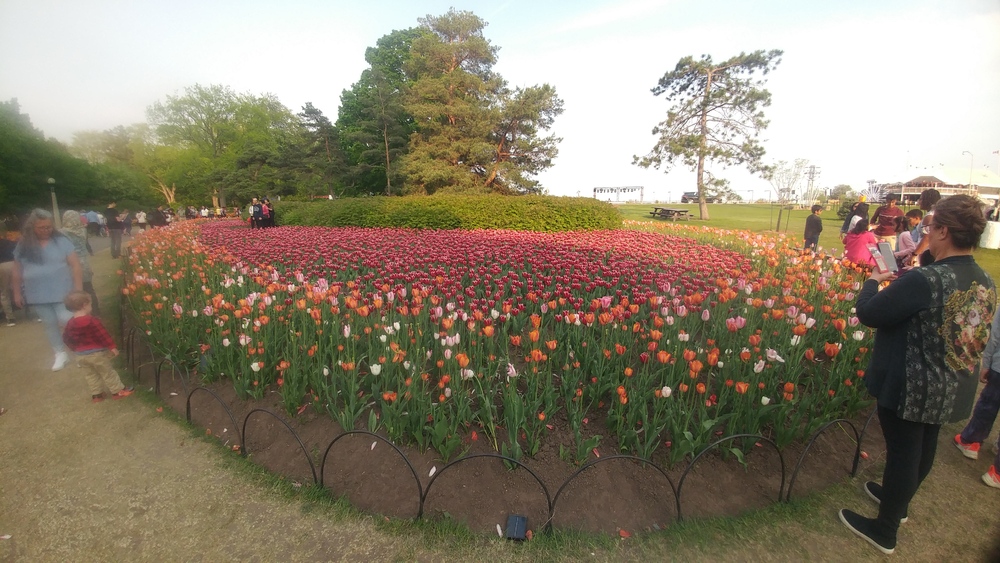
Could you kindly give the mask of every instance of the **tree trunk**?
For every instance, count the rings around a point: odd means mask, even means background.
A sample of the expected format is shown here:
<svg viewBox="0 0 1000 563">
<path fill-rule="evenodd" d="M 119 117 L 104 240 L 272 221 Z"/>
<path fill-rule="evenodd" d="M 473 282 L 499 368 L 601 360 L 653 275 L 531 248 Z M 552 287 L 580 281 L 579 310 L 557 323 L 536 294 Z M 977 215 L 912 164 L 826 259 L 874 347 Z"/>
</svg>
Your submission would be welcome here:
<svg viewBox="0 0 1000 563">
<path fill-rule="evenodd" d="M 383 137 L 386 165 L 385 171 L 386 177 L 386 195 L 391 197 L 390 163 L 390 152 L 388 140 L 387 124 L 383 119 Z"/>
<path fill-rule="evenodd" d="M 148 174 L 148 177 L 155 182 L 155 189 L 163 195 L 168 205 L 172 205 L 175 201 L 176 186 L 169 187 L 158 178 L 152 174 Z"/>
<path fill-rule="evenodd" d="M 709 69 L 707 76 L 705 91 L 702 104 L 702 108 L 700 122 L 700 143 L 697 168 L 697 183 L 699 210 L 700 219 L 708 221 L 709 215 L 707 204 L 705 197 L 704 174 L 704 166 L 707 138 L 707 122 L 708 104 L 712 81 L 712 70 Z"/>
</svg>

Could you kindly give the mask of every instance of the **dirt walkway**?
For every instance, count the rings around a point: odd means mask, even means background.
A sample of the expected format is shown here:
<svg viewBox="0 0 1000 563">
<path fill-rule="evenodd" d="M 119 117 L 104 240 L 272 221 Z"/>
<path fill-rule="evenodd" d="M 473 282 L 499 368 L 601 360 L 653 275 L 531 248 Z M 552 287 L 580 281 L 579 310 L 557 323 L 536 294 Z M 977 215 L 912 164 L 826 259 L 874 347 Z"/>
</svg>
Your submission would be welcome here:
<svg viewBox="0 0 1000 563">
<path fill-rule="evenodd" d="M 873 510 L 852 484 L 837 488 L 802 507 L 783 507 L 737 520 L 691 525 L 661 535 L 624 541 L 575 537 L 541 540 L 525 546 L 459 534 L 457 540 L 441 528 L 383 524 L 376 518 L 344 515 L 344 511 L 268 489 L 269 481 L 240 470 L 219 447 L 206 442 L 138 397 L 92 405 L 82 375 L 75 366 L 56 373 L 49 371 L 52 359 L 40 323 L 26 322 L 12 328 L 0 327 L 0 405 L 9 410 L 0 419 L 0 537 L 0 561 L 317 561 L 578 559 L 603 560 L 649 559 L 774 560 L 877 560 L 876 553 L 836 523 L 835 510 L 843 505 L 872 514 Z M 897 561 L 988 560 L 1000 529 L 1000 495 L 977 481 L 988 462 L 967 463 L 943 439 L 937 466 L 911 510 L 911 521 L 901 530 Z M 94 259 L 99 291 L 113 286 L 115 267 L 105 249 Z"/>
</svg>

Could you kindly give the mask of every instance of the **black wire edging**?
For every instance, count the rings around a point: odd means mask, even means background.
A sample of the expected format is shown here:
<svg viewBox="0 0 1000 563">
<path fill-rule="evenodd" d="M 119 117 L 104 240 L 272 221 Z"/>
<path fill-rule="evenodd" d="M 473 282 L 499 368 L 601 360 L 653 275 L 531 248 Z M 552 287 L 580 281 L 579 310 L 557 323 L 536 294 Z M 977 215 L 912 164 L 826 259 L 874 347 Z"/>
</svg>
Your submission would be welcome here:
<svg viewBox="0 0 1000 563">
<path fill-rule="evenodd" d="M 225 411 L 226 414 L 233 424 L 233 429 L 236 430 L 240 429 L 240 426 L 232 412 L 220 396 L 213 390 L 203 386 L 198 386 L 193 389 L 187 394 L 185 412 L 186 420 L 189 424 L 192 422 L 191 399 L 194 394 L 199 391 L 203 391 L 207 393 L 219 403 Z M 243 432 L 238 432 L 240 437 L 239 452 L 241 456 L 246 456 L 243 441 Z"/>
<path fill-rule="evenodd" d="M 461 457 L 448 463 L 432 476 L 424 492 L 419 513 L 417 517 L 419 520 L 423 515 L 423 511 L 426 500 L 431 488 L 438 478 L 450 468 L 466 461 L 479 458 L 492 458 L 501 460 L 507 463 L 512 463 L 526 470 L 539 484 L 545 496 L 548 516 L 547 526 L 551 519 L 553 503 L 547 487 L 534 471 L 518 460 L 496 453 L 480 453 Z"/>
<path fill-rule="evenodd" d="M 666 479 L 670 487 L 670 490 L 675 499 L 675 506 L 676 510 L 675 515 L 676 520 L 680 522 L 679 501 L 679 492 L 666 470 L 659 465 L 643 458 L 631 455 L 615 455 L 593 460 L 583 465 L 564 481 L 557 491 L 555 496 L 550 504 L 549 518 L 546 524 L 546 530 L 551 530 L 552 522 L 555 516 L 555 510 L 559 498 L 567 486 L 586 470 L 600 463 L 618 460 L 630 460 L 639 462 L 646 465 L 650 465 L 662 474 Z"/>
<path fill-rule="evenodd" d="M 741 438 L 746 438 L 755 439 L 756 442 L 764 441 L 771 445 L 774 449 L 778 456 L 781 469 L 781 480 L 777 497 L 778 502 L 782 502 L 782 498 L 786 475 L 786 469 L 783 455 L 775 442 L 769 438 L 760 435 L 752 434 L 737 434 L 721 438 L 710 444 L 698 453 L 691 461 L 682 474 L 677 486 L 676 493 L 676 499 L 677 517 L 678 521 L 683 520 L 681 504 L 683 486 L 686 479 L 692 469 L 702 456 L 724 443 Z"/>
<path fill-rule="evenodd" d="M 321 461 L 318 485 L 324 486 L 326 463 L 330 452 L 334 445 L 343 438 L 353 435 L 362 435 L 369 436 L 387 444 L 394 450 L 407 466 L 412 476 L 417 487 L 417 493 L 418 505 L 416 518 L 422 517 L 425 496 L 423 487 L 418 475 L 413 465 L 399 447 L 394 444 L 386 438 L 375 433 L 365 430 L 352 430 L 354 431 L 343 432 L 332 440 L 325 450 Z"/>
<path fill-rule="evenodd" d="M 810 450 L 820 436 L 837 424 L 849 426 L 856 441 L 850 476 L 855 477 L 859 468 L 862 442 L 877 411 L 871 412 L 860 432 L 852 421 L 845 419 L 836 419 L 825 424 L 811 436 L 794 466 L 786 489 L 787 468 L 784 456 L 772 439 L 758 434 L 739 434 L 723 437 L 710 444 L 697 453 L 687 465 L 676 484 L 665 469 L 654 461 L 631 455 L 614 455 L 592 460 L 577 469 L 561 483 L 553 497 L 545 482 L 530 468 L 520 461 L 498 453 L 480 453 L 467 455 L 451 461 L 433 474 L 425 487 L 414 465 L 400 448 L 383 436 L 366 430 L 353 430 L 337 434 L 323 451 L 318 472 L 315 463 L 302 439 L 287 420 L 269 409 L 255 408 L 249 411 L 240 425 L 231 409 L 217 393 L 204 386 L 191 387 L 190 373 L 168 356 L 156 363 L 154 390 L 160 395 L 160 382 L 164 366 L 170 364 L 173 373 L 177 373 L 186 396 L 185 414 L 188 422 L 192 420 L 191 399 L 196 392 L 203 391 L 212 396 L 239 431 L 240 456 L 249 456 L 251 452 L 247 444 L 249 420 L 258 413 L 269 415 L 282 424 L 298 445 L 309 466 L 314 484 L 326 488 L 325 473 L 328 459 L 334 447 L 340 440 L 353 435 L 369 436 L 388 445 L 404 463 L 414 480 L 417 494 L 417 511 L 414 520 L 425 519 L 425 507 L 433 486 L 439 477 L 453 467 L 474 459 L 495 459 L 525 470 L 538 484 L 545 498 L 548 518 L 541 527 L 543 531 L 551 532 L 559 501 L 568 487 L 583 473 L 599 464 L 614 461 L 631 461 L 650 466 L 664 477 L 674 500 L 676 522 L 684 520 L 682 504 L 684 483 L 696 464 L 709 452 L 728 442 L 739 439 L 752 439 L 756 442 L 769 444 L 778 455 L 781 477 L 776 502 L 790 502 L 793 489 Z M 126 363 L 134 368 L 138 349 L 142 344 L 143 333 L 134 327 L 125 332 Z M 153 360 L 137 367 L 148 365 L 155 361 L 155 353 L 151 345 L 146 346 Z"/>
<path fill-rule="evenodd" d="M 846 424 L 850 427 L 854 434 L 856 446 L 850 476 L 855 478 L 859 466 L 861 447 L 861 436 L 852 421 L 845 419 L 836 419 L 824 425 L 814 433 L 801 454 L 791 477 L 785 499 L 786 503 L 791 501 L 791 493 L 804 460 L 810 449 L 819 437 L 835 424 Z M 870 423 L 871 418 L 867 419 Z"/>
<path fill-rule="evenodd" d="M 246 431 L 249 420 L 255 413 L 263 413 L 269 415 L 280 422 L 296 440 L 308 462 L 312 475 L 314 484 L 318 484 L 318 480 L 315 465 L 306 447 L 301 439 L 288 422 L 277 414 L 267 409 L 261 408 L 254 408 L 248 413 L 244 419 L 241 431 L 242 451 L 242 455 L 250 456 L 250 447 L 247 447 L 246 435 Z"/>
</svg>

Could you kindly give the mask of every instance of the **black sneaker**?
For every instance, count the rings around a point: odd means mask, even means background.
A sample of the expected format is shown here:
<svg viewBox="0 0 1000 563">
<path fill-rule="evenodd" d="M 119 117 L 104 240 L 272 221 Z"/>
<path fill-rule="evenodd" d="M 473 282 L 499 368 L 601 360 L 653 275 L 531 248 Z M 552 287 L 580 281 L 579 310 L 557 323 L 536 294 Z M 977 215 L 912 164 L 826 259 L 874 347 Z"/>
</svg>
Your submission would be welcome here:
<svg viewBox="0 0 1000 563">
<path fill-rule="evenodd" d="M 874 481 L 867 481 L 863 487 L 868 496 L 877 504 L 881 505 L 882 486 Z M 904 515 L 900 520 L 900 524 L 908 522 L 908 516 Z"/>
<path fill-rule="evenodd" d="M 858 514 L 846 509 L 839 510 L 839 518 L 846 527 L 880 551 L 885 554 L 893 554 L 897 541 L 893 538 L 886 538 L 878 535 L 875 531 L 875 520 L 863 517 Z"/>
</svg>

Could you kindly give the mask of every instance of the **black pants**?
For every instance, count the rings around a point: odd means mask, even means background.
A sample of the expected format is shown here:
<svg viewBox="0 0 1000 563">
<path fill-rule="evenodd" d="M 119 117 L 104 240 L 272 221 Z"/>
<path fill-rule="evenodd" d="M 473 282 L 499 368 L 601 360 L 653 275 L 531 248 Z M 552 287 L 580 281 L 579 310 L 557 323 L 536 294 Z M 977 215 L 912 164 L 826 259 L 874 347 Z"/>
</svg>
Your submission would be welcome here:
<svg viewBox="0 0 1000 563">
<path fill-rule="evenodd" d="M 111 240 L 111 245 L 110 249 L 112 259 L 119 259 L 121 252 L 121 242 L 123 231 L 121 228 L 111 228 L 109 232 Z"/>
<path fill-rule="evenodd" d="M 898 417 L 896 411 L 878 406 L 878 416 L 886 445 L 886 463 L 883 474 L 882 487 L 882 495 L 878 517 L 878 524 L 882 532 L 895 539 L 900 519 L 907 515 L 909 503 L 923 481 L 931 470 L 936 452 L 938 436 L 942 425 L 929 424 L 907 421 Z"/>
<path fill-rule="evenodd" d="M 82 286 L 83 290 L 91 296 L 92 302 L 92 313 L 95 317 L 100 315 L 100 311 L 97 294 L 93 286 L 92 282 L 83 282 Z"/>
</svg>

